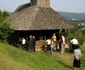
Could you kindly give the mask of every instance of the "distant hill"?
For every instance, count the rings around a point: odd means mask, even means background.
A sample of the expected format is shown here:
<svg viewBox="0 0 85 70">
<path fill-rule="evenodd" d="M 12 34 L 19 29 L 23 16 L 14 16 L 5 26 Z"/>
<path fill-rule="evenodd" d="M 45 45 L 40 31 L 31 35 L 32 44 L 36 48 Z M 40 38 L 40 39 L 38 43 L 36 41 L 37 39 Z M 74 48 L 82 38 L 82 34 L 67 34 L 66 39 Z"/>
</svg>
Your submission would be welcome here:
<svg viewBox="0 0 85 70">
<path fill-rule="evenodd" d="M 10 14 L 12 14 L 12 12 L 6 11 Z"/>
<path fill-rule="evenodd" d="M 58 11 L 59 14 L 67 19 L 67 20 L 72 21 L 80 21 L 78 22 L 83 21 L 85 22 L 85 13 L 76 13 L 64 12 Z M 12 12 L 7 12 L 10 14 L 12 14 Z"/>
<path fill-rule="evenodd" d="M 64 17 L 68 20 L 73 21 L 85 21 L 85 13 L 75 13 L 63 12 L 58 11 L 58 13 Z"/>
</svg>

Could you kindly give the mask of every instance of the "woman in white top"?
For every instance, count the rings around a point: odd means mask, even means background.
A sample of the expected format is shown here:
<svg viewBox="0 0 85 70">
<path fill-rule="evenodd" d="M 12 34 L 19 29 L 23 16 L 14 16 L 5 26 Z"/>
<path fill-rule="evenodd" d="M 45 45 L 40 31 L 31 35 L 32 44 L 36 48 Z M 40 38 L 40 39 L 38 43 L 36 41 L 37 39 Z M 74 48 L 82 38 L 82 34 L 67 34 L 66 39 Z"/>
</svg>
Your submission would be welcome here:
<svg viewBox="0 0 85 70">
<path fill-rule="evenodd" d="M 74 61 L 73 62 L 74 70 L 77 70 L 77 68 L 80 68 L 80 62 L 81 50 L 77 48 L 79 48 L 79 46 L 77 45 L 75 50 L 74 51 Z"/>
</svg>

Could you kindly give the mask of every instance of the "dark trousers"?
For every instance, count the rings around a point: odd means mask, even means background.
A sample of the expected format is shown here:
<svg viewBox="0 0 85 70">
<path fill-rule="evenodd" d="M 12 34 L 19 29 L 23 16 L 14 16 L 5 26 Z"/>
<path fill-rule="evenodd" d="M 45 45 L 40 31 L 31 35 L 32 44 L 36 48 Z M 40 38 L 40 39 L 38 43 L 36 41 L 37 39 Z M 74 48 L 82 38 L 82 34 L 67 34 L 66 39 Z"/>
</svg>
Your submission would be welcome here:
<svg viewBox="0 0 85 70">
<path fill-rule="evenodd" d="M 50 50 L 50 45 L 47 45 L 47 50 Z"/>
<path fill-rule="evenodd" d="M 35 48 L 35 44 L 33 47 L 33 51 L 35 52 L 36 51 Z"/>
<path fill-rule="evenodd" d="M 31 46 L 28 46 L 28 51 L 30 51 L 28 52 L 33 51 L 33 46 L 29 45 Z"/>
<path fill-rule="evenodd" d="M 25 49 L 25 44 L 22 44 L 22 49 Z"/>
<path fill-rule="evenodd" d="M 74 52 L 75 48 L 76 50 L 77 45 L 78 44 L 72 44 L 72 52 Z"/>
</svg>

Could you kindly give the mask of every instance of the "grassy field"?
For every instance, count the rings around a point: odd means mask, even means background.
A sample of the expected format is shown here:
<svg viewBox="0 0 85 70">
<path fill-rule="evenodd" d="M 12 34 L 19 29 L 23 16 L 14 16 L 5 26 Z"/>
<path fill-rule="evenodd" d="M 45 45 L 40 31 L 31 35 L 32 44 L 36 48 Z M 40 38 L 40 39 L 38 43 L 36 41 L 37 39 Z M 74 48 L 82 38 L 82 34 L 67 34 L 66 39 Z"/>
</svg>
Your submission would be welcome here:
<svg viewBox="0 0 85 70">
<path fill-rule="evenodd" d="M 27 52 L 18 48 L 16 48 L 12 46 L 5 43 L 0 43 L 0 70 L 73 70 L 72 61 L 73 63 L 73 54 L 67 52 L 63 54 L 60 54 L 60 52 L 54 52 L 54 54 L 52 56 L 48 54 L 50 53 L 48 52 L 42 52 L 44 51 L 38 52 Z M 84 50 L 85 48 L 82 48 L 83 51 L 81 52 L 83 53 L 81 59 L 81 69 L 79 70 L 85 70 L 85 52 Z"/>
</svg>

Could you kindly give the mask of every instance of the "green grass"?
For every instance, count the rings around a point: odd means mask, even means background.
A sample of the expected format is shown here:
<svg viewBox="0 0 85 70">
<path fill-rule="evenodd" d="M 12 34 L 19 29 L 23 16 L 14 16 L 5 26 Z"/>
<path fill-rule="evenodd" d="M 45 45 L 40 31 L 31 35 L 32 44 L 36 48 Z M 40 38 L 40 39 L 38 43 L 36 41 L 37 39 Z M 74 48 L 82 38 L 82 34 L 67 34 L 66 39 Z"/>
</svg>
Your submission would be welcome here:
<svg viewBox="0 0 85 70">
<path fill-rule="evenodd" d="M 85 45 L 83 48 L 83 45 L 81 49 L 82 51 L 81 62 L 81 70 L 85 70 Z"/>
<path fill-rule="evenodd" d="M 72 64 L 73 60 L 73 55 L 69 53 L 60 54 L 60 52 L 54 52 L 54 55 L 53 56 L 49 55 L 49 52 L 42 52 L 44 51 L 38 52 L 27 52 L 18 48 L 16 48 L 12 46 L 5 43 L 0 43 L 0 70 L 72 70 L 73 68 Z M 82 70 L 83 70 L 85 69 L 84 65 L 85 67 L 85 59 L 84 59 L 85 57 L 83 53 L 82 61 L 84 61 L 82 64 Z"/>
</svg>

